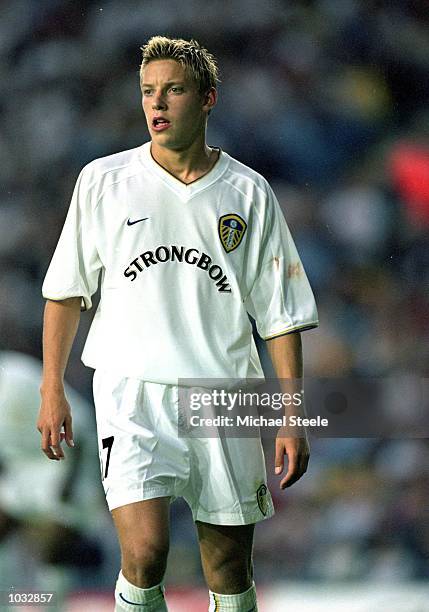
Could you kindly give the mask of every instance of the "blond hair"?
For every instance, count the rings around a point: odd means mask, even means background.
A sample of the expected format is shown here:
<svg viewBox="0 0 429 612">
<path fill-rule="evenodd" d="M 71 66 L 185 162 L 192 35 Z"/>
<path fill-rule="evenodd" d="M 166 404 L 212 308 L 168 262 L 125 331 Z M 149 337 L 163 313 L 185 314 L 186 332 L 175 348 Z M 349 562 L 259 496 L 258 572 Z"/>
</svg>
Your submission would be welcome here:
<svg viewBox="0 0 429 612">
<path fill-rule="evenodd" d="M 212 54 L 210 53 L 195 40 L 174 39 L 163 36 L 154 36 L 149 39 L 147 43 L 141 49 L 143 53 L 142 63 L 140 69 L 140 83 L 142 82 L 143 72 L 148 63 L 155 60 L 170 59 L 177 61 L 185 68 L 196 83 L 201 94 L 206 93 L 210 88 L 215 87 L 219 79 L 218 69 L 216 60 Z"/>
</svg>

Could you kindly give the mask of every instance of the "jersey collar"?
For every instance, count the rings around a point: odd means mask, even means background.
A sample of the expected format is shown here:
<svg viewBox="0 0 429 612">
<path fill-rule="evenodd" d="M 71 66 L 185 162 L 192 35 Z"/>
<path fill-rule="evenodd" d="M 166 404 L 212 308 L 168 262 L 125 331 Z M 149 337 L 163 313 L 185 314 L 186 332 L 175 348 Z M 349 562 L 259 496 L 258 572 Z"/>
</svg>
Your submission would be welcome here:
<svg viewBox="0 0 429 612">
<path fill-rule="evenodd" d="M 151 152 L 151 142 L 146 142 L 140 148 L 140 159 L 143 164 L 153 172 L 171 189 L 182 199 L 186 201 L 190 199 L 198 193 L 207 188 L 217 181 L 221 175 L 225 172 L 229 162 L 229 156 L 219 148 L 219 158 L 209 172 L 189 184 L 184 183 L 166 170 L 153 159 Z"/>
</svg>

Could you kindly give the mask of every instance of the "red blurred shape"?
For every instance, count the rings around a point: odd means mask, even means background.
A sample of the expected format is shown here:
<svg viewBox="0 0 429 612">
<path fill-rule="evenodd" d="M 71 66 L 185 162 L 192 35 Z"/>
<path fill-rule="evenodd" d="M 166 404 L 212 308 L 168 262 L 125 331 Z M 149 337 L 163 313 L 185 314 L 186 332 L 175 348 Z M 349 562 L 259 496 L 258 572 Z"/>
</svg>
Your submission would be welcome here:
<svg viewBox="0 0 429 612">
<path fill-rule="evenodd" d="M 402 142 L 394 146 L 391 153 L 389 163 L 389 168 L 391 177 L 394 187 L 405 204 L 411 220 L 429 226 L 429 145 Z"/>
</svg>

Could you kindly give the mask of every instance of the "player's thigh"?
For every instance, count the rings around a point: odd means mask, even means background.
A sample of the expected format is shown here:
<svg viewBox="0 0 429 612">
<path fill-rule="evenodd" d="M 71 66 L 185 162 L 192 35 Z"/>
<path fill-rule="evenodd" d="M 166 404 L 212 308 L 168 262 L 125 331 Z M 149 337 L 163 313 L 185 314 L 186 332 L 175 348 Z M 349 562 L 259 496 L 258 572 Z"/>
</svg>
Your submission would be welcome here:
<svg viewBox="0 0 429 612">
<path fill-rule="evenodd" d="M 111 511 L 121 547 L 122 555 L 138 559 L 151 551 L 155 555 L 167 555 L 169 546 L 169 519 L 170 497 L 160 497 L 128 504 L 117 508 Z"/>
<path fill-rule="evenodd" d="M 238 571 L 247 570 L 251 575 L 252 571 L 252 557 L 254 528 L 254 524 L 233 526 L 227 525 L 218 525 L 207 523 L 200 521 L 196 521 L 201 558 L 204 572 L 206 576 L 214 572 L 222 572 L 223 568 L 227 571 L 234 566 Z"/>
</svg>

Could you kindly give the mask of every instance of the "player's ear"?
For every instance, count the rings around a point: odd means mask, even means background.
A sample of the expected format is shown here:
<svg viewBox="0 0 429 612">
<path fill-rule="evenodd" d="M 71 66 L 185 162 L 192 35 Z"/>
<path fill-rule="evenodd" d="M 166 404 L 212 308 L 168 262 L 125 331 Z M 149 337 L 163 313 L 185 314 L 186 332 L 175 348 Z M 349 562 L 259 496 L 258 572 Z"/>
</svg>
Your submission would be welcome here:
<svg viewBox="0 0 429 612">
<path fill-rule="evenodd" d="M 217 99 L 217 92 L 216 88 L 212 87 L 203 95 L 203 110 L 206 110 L 209 114 L 212 108 L 216 105 Z"/>
</svg>

